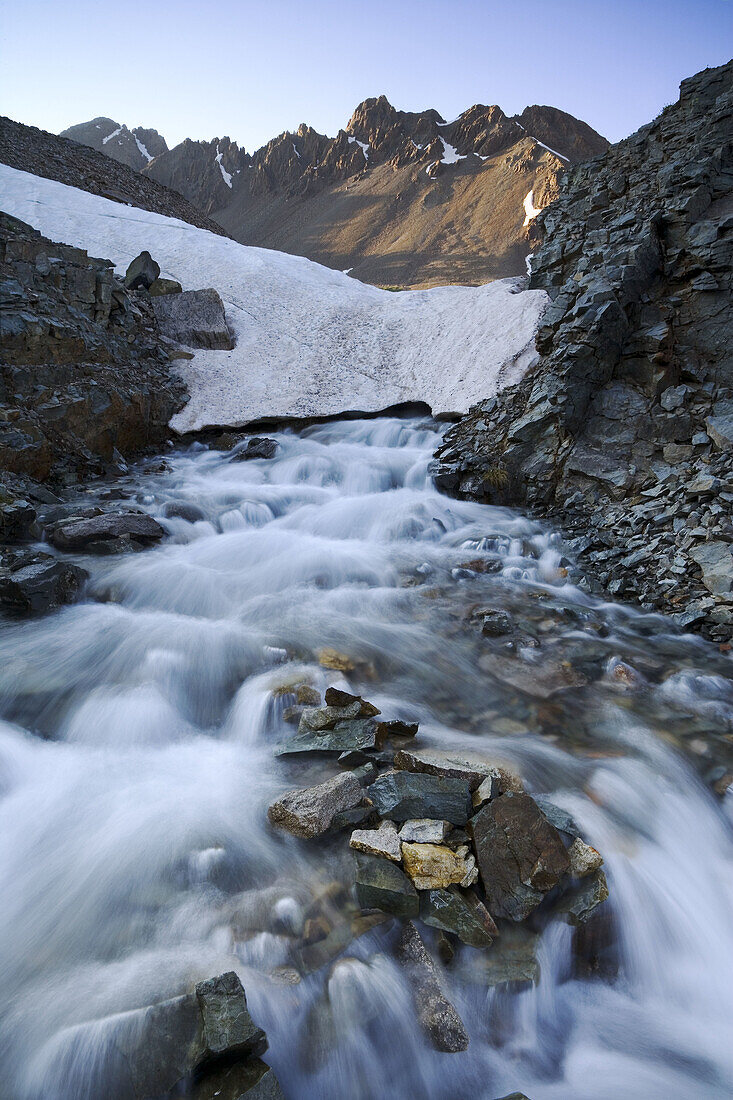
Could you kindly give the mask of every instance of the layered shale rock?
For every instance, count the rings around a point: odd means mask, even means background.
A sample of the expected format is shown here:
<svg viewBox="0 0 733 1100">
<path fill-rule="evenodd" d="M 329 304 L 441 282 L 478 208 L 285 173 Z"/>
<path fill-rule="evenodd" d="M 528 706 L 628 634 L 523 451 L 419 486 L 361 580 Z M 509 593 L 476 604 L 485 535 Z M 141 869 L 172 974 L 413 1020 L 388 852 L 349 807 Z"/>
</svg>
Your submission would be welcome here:
<svg viewBox="0 0 733 1100">
<path fill-rule="evenodd" d="M 519 384 L 478 405 L 448 433 L 433 468 L 437 485 L 449 493 L 485 501 L 527 505 L 554 517 L 576 541 L 571 544 L 592 584 L 649 607 L 676 613 L 682 626 L 696 625 L 721 642 L 733 636 L 733 480 L 729 472 L 733 438 L 733 324 L 731 314 L 733 243 L 733 62 L 682 82 L 680 99 L 655 120 L 593 162 L 571 169 L 562 182 L 560 197 L 531 223 L 538 240 L 531 262 L 530 287 L 547 289 L 552 298 L 536 343 L 542 359 Z"/>
</svg>

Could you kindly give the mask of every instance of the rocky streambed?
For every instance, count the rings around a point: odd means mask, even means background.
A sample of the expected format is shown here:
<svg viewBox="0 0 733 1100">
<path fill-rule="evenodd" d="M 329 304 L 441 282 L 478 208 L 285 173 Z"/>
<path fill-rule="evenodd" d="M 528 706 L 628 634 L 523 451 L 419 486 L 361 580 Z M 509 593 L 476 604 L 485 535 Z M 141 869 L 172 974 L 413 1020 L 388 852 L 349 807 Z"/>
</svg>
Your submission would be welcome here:
<svg viewBox="0 0 733 1100">
<path fill-rule="evenodd" d="M 7 995 L 0 1019 L 6 1094 L 26 1100 L 175 1095 L 278 1097 L 499 1097 L 518 1092 L 534 1099 L 727 1097 L 733 1080 L 726 1030 L 732 1004 L 723 962 L 731 952 L 730 800 L 733 682 L 729 656 L 661 616 L 599 600 L 581 587 L 582 563 L 551 529 L 514 511 L 441 496 L 426 473 L 440 434 L 432 421 L 381 420 L 329 423 L 254 441 L 234 435 L 143 462 L 107 484 L 73 487 L 39 512 L 26 564 L 76 578 L 75 603 L 43 615 L 44 607 L 7 607 L 0 628 L 0 864 L 5 886 L 0 907 L 0 966 Z"/>
</svg>

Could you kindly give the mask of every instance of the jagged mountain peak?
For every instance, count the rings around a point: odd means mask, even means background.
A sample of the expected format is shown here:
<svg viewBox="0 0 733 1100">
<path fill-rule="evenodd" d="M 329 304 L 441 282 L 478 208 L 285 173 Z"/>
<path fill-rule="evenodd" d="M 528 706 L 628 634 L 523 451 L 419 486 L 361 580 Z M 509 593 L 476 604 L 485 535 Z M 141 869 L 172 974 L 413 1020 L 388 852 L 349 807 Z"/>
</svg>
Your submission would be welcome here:
<svg viewBox="0 0 733 1100">
<path fill-rule="evenodd" d="M 137 126 L 132 129 L 105 116 L 99 116 L 91 121 L 73 126 L 61 132 L 60 136 L 65 137 L 98 150 L 118 161 L 140 171 L 156 157 L 167 151 L 168 147 L 163 137 L 154 129 Z"/>
</svg>

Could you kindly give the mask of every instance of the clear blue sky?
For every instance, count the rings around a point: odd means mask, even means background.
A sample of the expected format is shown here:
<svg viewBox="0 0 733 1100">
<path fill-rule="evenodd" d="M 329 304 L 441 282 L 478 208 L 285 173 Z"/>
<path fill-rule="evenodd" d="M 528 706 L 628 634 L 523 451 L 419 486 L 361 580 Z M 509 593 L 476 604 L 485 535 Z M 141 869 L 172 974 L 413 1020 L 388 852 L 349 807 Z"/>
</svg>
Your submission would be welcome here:
<svg viewBox="0 0 733 1100">
<path fill-rule="evenodd" d="M 626 136 L 676 98 L 680 80 L 704 67 L 721 64 L 733 56 L 733 0 L 299 0 L 0 0 L 0 114 L 53 131 L 101 114 L 129 124 L 156 127 L 172 145 L 183 139 L 229 135 L 250 150 L 304 121 L 331 135 L 346 123 L 357 102 L 384 92 L 396 107 L 413 110 L 434 106 L 448 119 L 476 102 L 497 103 L 511 114 L 532 103 L 552 104 L 583 118 L 613 141 Z"/>
</svg>

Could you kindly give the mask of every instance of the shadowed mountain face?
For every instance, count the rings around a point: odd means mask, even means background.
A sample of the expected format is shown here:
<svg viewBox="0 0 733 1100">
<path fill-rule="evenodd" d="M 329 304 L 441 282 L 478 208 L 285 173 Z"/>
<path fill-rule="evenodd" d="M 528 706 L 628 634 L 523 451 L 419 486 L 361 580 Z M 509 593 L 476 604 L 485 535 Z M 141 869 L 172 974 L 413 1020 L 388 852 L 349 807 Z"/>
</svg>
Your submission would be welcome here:
<svg viewBox="0 0 733 1100">
<path fill-rule="evenodd" d="M 558 182 L 567 165 L 601 154 L 609 144 L 585 123 L 553 107 L 533 106 L 511 119 L 497 106 L 475 105 L 448 123 L 434 110 L 403 113 L 382 96 L 366 100 L 356 108 L 345 130 L 332 139 L 304 124 L 295 132 L 285 132 L 251 155 L 227 137 L 206 142 L 187 140 L 170 150 L 164 148 L 138 167 L 144 174 L 178 191 L 241 242 L 302 255 L 380 285 L 428 286 L 451 282 L 476 284 L 525 272 L 531 217 L 558 194 Z M 99 119 L 64 132 L 118 158 L 142 134 Z"/>
</svg>

